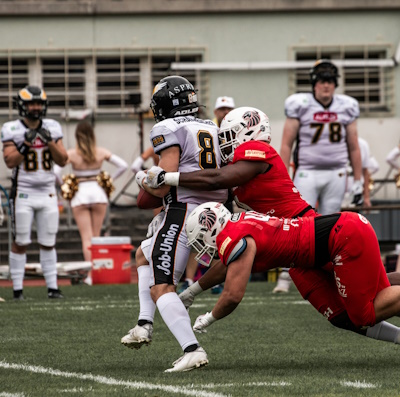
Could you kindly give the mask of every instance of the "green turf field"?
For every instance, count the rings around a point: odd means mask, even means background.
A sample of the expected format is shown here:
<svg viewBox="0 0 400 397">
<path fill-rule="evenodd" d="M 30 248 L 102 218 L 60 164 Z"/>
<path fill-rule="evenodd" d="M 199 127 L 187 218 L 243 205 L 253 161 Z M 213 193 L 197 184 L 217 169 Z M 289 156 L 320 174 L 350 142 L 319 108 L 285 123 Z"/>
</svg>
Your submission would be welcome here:
<svg viewBox="0 0 400 397">
<path fill-rule="evenodd" d="M 130 350 L 120 344 L 120 339 L 136 322 L 138 310 L 137 285 L 107 286 L 70 286 L 62 288 L 67 298 L 63 301 L 49 301 L 46 296 L 46 289 L 41 287 L 24 288 L 25 302 L 12 302 L 12 289 L 0 289 L 0 295 L 8 300 L 0 305 L 0 397 L 55 396 L 197 396 L 201 397 L 244 396 L 374 396 L 400 396 L 400 346 L 372 340 L 334 328 L 308 304 L 304 302 L 294 289 L 288 294 L 275 296 L 271 294 L 274 283 L 254 282 L 249 285 L 244 301 L 231 316 L 212 325 L 207 334 L 198 334 L 198 339 L 208 354 L 210 363 L 207 367 L 186 373 L 169 374 L 163 373 L 181 354 L 180 348 L 157 314 L 152 344 L 137 351 Z M 199 297 L 191 311 L 192 323 L 197 316 L 212 308 L 217 297 L 207 292 Z M 391 321 L 400 327 L 400 319 L 396 318 Z"/>
</svg>

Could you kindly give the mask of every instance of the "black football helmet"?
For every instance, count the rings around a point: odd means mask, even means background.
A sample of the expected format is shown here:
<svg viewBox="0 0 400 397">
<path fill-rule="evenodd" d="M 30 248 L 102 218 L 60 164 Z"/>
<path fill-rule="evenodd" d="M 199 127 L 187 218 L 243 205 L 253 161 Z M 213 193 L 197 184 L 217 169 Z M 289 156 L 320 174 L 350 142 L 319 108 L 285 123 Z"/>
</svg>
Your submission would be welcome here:
<svg viewBox="0 0 400 397">
<path fill-rule="evenodd" d="M 150 106 L 153 112 L 155 120 L 159 122 L 165 119 L 186 115 L 196 115 L 199 110 L 199 106 L 197 102 L 197 94 L 192 84 L 187 79 L 180 76 L 167 76 L 159 81 L 155 88 L 154 88 Z"/>
<path fill-rule="evenodd" d="M 48 103 L 47 96 L 44 90 L 37 86 L 27 86 L 19 91 L 15 100 L 20 116 L 26 118 L 33 120 L 37 120 L 45 117 L 47 110 Z M 26 104 L 34 102 L 42 103 L 42 111 L 28 111 Z"/>
<path fill-rule="evenodd" d="M 337 67 L 328 59 L 321 59 L 315 62 L 313 67 L 310 71 L 310 78 L 313 88 L 317 81 L 330 81 L 335 83 L 335 87 L 339 86 L 338 85 L 337 78 L 341 76 L 339 76 Z"/>
</svg>

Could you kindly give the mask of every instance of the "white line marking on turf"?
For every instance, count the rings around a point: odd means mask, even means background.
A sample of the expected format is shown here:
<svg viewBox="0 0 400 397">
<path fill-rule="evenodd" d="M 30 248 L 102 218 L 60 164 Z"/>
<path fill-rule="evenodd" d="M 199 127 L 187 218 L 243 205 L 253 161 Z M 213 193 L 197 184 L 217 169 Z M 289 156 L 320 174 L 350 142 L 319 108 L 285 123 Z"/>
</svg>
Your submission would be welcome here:
<svg viewBox="0 0 400 397">
<path fill-rule="evenodd" d="M 24 394 L 22 393 L 13 393 L 1 392 L 0 395 L 0 397 L 24 397 Z"/>
<path fill-rule="evenodd" d="M 273 382 L 260 382 L 238 383 L 232 383 L 218 384 L 212 383 L 208 384 L 198 385 L 196 386 L 199 387 L 209 389 L 219 387 L 233 387 L 242 386 L 246 387 L 251 386 L 273 387 L 278 386 L 291 386 L 290 382 L 281 381 Z M 192 388 L 195 385 L 191 385 Z"/>
<path fill-rule="evenodd" d="M 343 386 L 353 387 L 358 388 L 366 388 L 364 389 L 371 388 L 378 388 L 379 386 L 380 385 L 370 384 L 372 383 L 367 383 L 364 381 L 354 381 L 356 382 L 350 381 L 342 381 L 339 383 Z"/>
<path fill-rule="evenodd" d="M 36 373 L 69 378 L 77 378 L 77 379 L 93 381 L 101 384 L 122 386 L 134 389 L 139 389 L 158 390 L 190 396 L 203 397 L 228 397 L 227 395 L 223 394 L 192 389 L 186 389 L 180 386 L 174 386 L 153 384 L 144 382 L 135 382 L 120 380 L 109 377 L 81 373 L 65 372 L 51 368 L 47 368 L 40 366 L 13 364 L 2 361 L 0 361 L 0 368 L 20 370 Z"/>
</svg>

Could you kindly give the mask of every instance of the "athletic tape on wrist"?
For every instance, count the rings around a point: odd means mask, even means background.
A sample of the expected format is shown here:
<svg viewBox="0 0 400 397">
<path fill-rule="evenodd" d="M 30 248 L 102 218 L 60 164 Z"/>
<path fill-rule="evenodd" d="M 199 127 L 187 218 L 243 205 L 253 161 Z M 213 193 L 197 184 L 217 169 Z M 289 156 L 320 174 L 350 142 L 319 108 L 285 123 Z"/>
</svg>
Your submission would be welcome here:
<svg viewBox="0 0 400 397">
<path fill-rule="evenodd" d="M 169 172 L 164 175 L 164 182 L 166 185 L 173 186 L 179 186 L 179 179 L 180 173 L 178 172 Z"/>
</svg>

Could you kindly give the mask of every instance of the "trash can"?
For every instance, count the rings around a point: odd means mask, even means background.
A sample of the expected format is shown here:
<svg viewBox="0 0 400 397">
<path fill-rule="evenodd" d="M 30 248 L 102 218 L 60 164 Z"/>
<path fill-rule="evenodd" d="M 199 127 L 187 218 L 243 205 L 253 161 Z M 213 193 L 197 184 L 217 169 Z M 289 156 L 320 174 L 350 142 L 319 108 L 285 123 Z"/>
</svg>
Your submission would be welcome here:
<svg viewBox="0 0 400 397">
<path fill-rule="evenodd" d="M 92 254 L 92 275 L 93 285 L 98 284 L 125 284 L 131 282 L 131 251 L 133 248 L 130 237 L 94 237 L 91 241 L 91 245 L 90 249 Z"/>
</svg>

